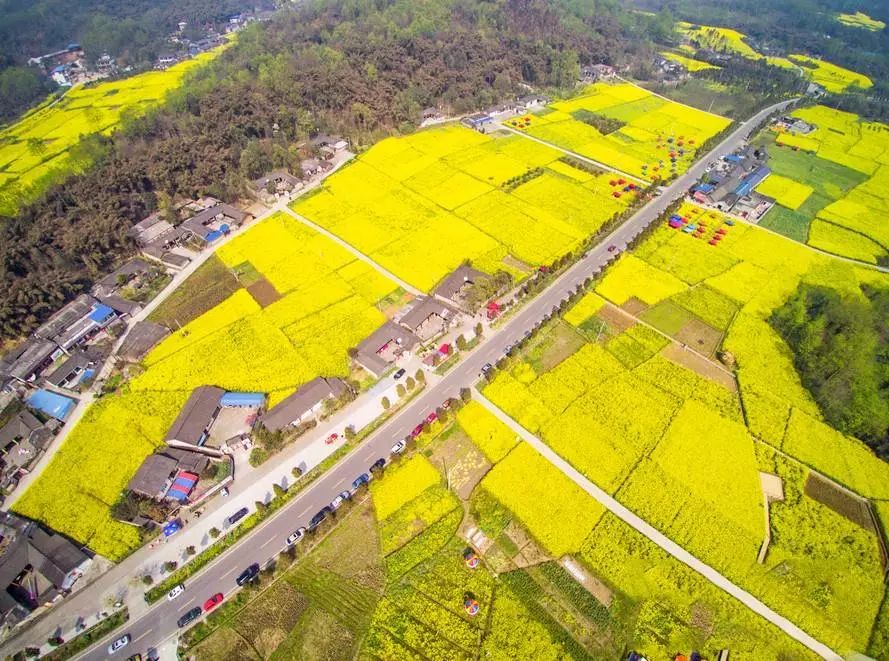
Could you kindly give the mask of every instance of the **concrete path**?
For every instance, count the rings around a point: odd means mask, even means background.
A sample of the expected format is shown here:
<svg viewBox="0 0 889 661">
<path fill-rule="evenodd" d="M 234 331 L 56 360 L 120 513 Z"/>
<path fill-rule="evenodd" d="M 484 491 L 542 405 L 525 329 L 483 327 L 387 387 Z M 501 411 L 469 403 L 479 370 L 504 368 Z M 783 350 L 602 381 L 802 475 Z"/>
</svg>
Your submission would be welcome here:
<svg viewBox="0 0 889 661">
<path fill-rule="evenodd" d="M 539 438 L 528 431 L 475 389 L 474 398 L 514 431 L 564 474 L 612 513 L 675 558 L 700 574 L 709 581 L 735 598 L 821 657 L 833 661 L 841 661 L 842 657 L 805 632 L 792 622 L 774 611 L 748 592 L 737 586 L 713 568 L 698 559 L 624 506 L 606 492 L 594 484 L 561 457 Z"/>
<path fill-rule="evenodd" d="M 288 206 L 285 206 L 281 209 L 300 222 L 335 242 L 348 251 L 360 260 L 368 264 L 384 276 L 392 281 L 397 283 L 402 289 L 415 295 L 421 295 L 425 293 L 414 287 L 391 272 L 375 261 L 370 257 L 335 234 L 298 213 L 293 210 Z"/>
</svg>

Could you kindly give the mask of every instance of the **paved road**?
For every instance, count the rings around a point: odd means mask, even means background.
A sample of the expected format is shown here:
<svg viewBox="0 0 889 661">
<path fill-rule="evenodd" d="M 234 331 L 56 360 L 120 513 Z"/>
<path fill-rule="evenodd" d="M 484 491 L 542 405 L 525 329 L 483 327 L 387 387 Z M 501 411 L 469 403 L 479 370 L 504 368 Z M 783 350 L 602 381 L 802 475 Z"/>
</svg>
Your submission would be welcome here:
<svg viewBox="0 0 889 661">
<path fill-rule="evenodd" d="M 476 391 L 475 398 L 534 448 L 564 474 L 612 513 L 674 557 L 699 573 L 712 583 L 740 601 L 749 608 L 777 626 L 817 654 L 832 661 L 841 661 L 842 657 L 764 604 L 758 599 L 730 581 L 713 568 L 700 560 L 628 509 L 609 494 L 595 485 L 555 452 L 542 440 L 525 429 L 504 412 Z"/>
<path fill-rule="evenodd" d="M 144 652 L 150 647 L 155 647 L 177 633 L 176 621 L 182 613 L 219 591 L 228 594 L 236 589 L 235 578 L 241 570 L 254 562 L 264 563 L 282 550 L 286 537 L 296 528 L 303 525 L 377 459 L 386 456 L 392 444 L 405 436 L 446 398 L 458 396 L 460 389 L 475 382 L 482 366 L 499 358 L 507 345 L 513 344 L 587 278 L 594 275 L 615 256 L 606 249 L 611 244 L 623 246 L 660 215 L 671 202 L 680 198 L 704 170 L 706 164 L 739 147 L 771 112 L 782 110 L 792 102 L 788 101 L 767 108 L 742 124 L 702 160 L 629 219 L 554 281 L 549 287 L 520 309 L 436 384 L 428 386 L 425 391 L 301 494 L 249 535 L 249 543 L 243 540 L 185 584 L 188 591 L 173 602 L 161 601 L 115 634 L 129 633 L 134 639 L 126 653 Z M 105 659 L 108 638 L 78 658 L 89 659 Z M 786 632 L 799 640 L 794 630 Z"/>
</svg>

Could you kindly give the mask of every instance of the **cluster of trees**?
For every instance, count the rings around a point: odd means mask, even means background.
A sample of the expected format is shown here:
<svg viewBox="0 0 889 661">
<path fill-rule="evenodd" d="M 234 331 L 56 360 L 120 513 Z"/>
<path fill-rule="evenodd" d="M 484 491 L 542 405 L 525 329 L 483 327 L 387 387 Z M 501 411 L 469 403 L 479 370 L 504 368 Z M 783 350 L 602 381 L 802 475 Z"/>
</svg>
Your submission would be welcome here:
<svg viewBox="0 0 889 661">
<path fill-rule="evenodd" d="M 866 441 L 883 459 L 889 459 L 889 346 L 886 340 L 889 332 L 889 289 L 863 287 L 864 296 L 841 295 L 834 289 L 804 284 L 786 303 L 772 314 L 770 322 L 793 350 L 795 364 L 803 383 L 813 395 L 828 422 L 838 429 Z"/>
<path fill-rule="evenodd" d="M 607 135 L 616 131 L 626 125 L 626 122 L 589 111 L 584 109 L 580 109 L 571 113 L 574 118 L 594 127 L 602 133 Z"/>
<path fill-rule="evenodd" d="M 109 269 L 116 260 L 134 249 L 127 230 L 159 205 L 157 200 L 208 194 L 230 201 L 244 191 L 244 172 L 255 173 L 266 161 L 286 163 L 297 144 L 321 126 L 351 136 L 353 145 L 367 144 L 389 133 L 413 129 L 425 105 L 447 106 L 457 112 L 478 108 L 515 94 L 522 83 L 543 87 L 573 84 L 580 63 L 609 61 L 626 56 L 639 45 L 619 19 L 621 10 L 605 2 L 576 3 L 515 0 L 493 3 L 477 0 L 392 0 L 377 2 L 329 0 L 280 12 L 273 20 L 241 31 L 237 44 L 199 72 L 161 109 L 129 122 L 111 138 L 96 137 L 87 142 L 95 155 L 96 167 L 49 190 L 44 199 L 26 208 L 15 219 L 0 220 L 0 274 L 6 286 L 0 294 L 0 339 L 20 337 Z"/>
<path fill-rule="evenodd" d="M 200 37 L 211 27 L 221 26 L 233 14 L 258 5 L 272 7 L 271 1 L 250 2 L 238 0 L 83 0 L 73 3 L 60 0 L 6 0 L 3 4 L 3 19 L 0 23 L 0 121 L 12 119 L 55 88 L 55 84 L 34 68 L 26 65 L 29 58 L 64 48 L 71 43 L 79 43 L 85 50 L 88 58 L 94 59 L 106 52 L 116 58 L 121 65 L 138 67 L 151 64 L 162 51 L 171 49 L 166 37 L 176 29 L 181 21 L 188 23 L 185 36 Z"/>
</svg>

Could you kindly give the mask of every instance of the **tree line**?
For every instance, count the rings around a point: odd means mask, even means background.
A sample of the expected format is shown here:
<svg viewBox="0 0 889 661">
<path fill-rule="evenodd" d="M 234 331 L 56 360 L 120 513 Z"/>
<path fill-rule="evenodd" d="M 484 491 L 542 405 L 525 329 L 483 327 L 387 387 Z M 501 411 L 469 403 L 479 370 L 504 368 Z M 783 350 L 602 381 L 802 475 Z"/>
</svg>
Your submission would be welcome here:
<svg viewBox="0 0 889 661">
<path fill-rule="evenodd" d="M 127 230 L 165 200 L 208 194 L 231 201 L 244 192 L 246 175 L 257 171 L 256 158 L 268 154 L 282 162 L 293 158 L 293 147 L 321 128 L 347 135 L 358 148 L 388 134 L 414 129 L 424 107 L 433 105 L 464 113 L 516 94 L 522 84 L 551 88 L 573 86 L 582 63 L 614 61 L 641 47 L 620 17 L 622 11 L 606 2 L 582 5 L 540 0 L 509 0 L 495 4 L 479 0 L 396 0 L 380 1 L 328 0 L 281 12 L 272 20 L 241 31 L 237 44 L 192 76 L 164 107 L 129 122 L 111 137 L 92 137 L 84 143 L 95 157 L 95 167 L 50 189 L 44 199 L 23 209 L 17 217 L 0 221 L 0 263 L 5 286 L 0 294 L 0 333 L 3 339 L 21 337 L 136 248 Z"/>
</svg>

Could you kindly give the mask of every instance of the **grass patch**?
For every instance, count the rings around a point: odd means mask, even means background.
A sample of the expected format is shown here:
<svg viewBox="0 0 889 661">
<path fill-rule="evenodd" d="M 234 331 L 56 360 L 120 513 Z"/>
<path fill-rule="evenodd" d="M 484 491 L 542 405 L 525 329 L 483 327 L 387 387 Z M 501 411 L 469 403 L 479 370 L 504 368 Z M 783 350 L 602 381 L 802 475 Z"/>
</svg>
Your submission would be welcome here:
<svg viewBox="0 0 889 661">
<path fill-rule="evenodd" d="M 527 352 L 525 359 L 533 367 L 535 372 L 540 374 L 548 371 L 568 357 L 572 355 L 585 344 L 584 338 L 569 324 L 559 319 L 542 333 L 538 333 L 535 337 Z"/>
<path fill-rule="evenodd" d="M 149 315 L 148 320 L 174 328 L 186 324 L 225 300 L 242 286 L 220 259 L 214 253 L 194 273 Z"/>
<path fill-rule="evenodd" d="M 692 318 L 691 313 L 675 304 L 670 301 L 663 301 L 657 305 L 643 312 L 639 316 L 642 320 L 661 331 L 669 335 L 674 335 L 687 322 Z"/>
<path fill-rule="evenodd" d="M 123 608 L 69 641 L 58 647 L 42 658 L 52 661 L 62 661 L 72 658 L 125 623 L 129 620 L 129 613 L 127 608 Z"/>
<path fill-rule="evenodd" d="M 807 242 L 809 228 L 814 216 L 809 216 L 798 211 L 793 211 L 782 206 L 776 204 L 758 224 L 763 227 L 774 231 L 802 243 Z"/>
</svg>

